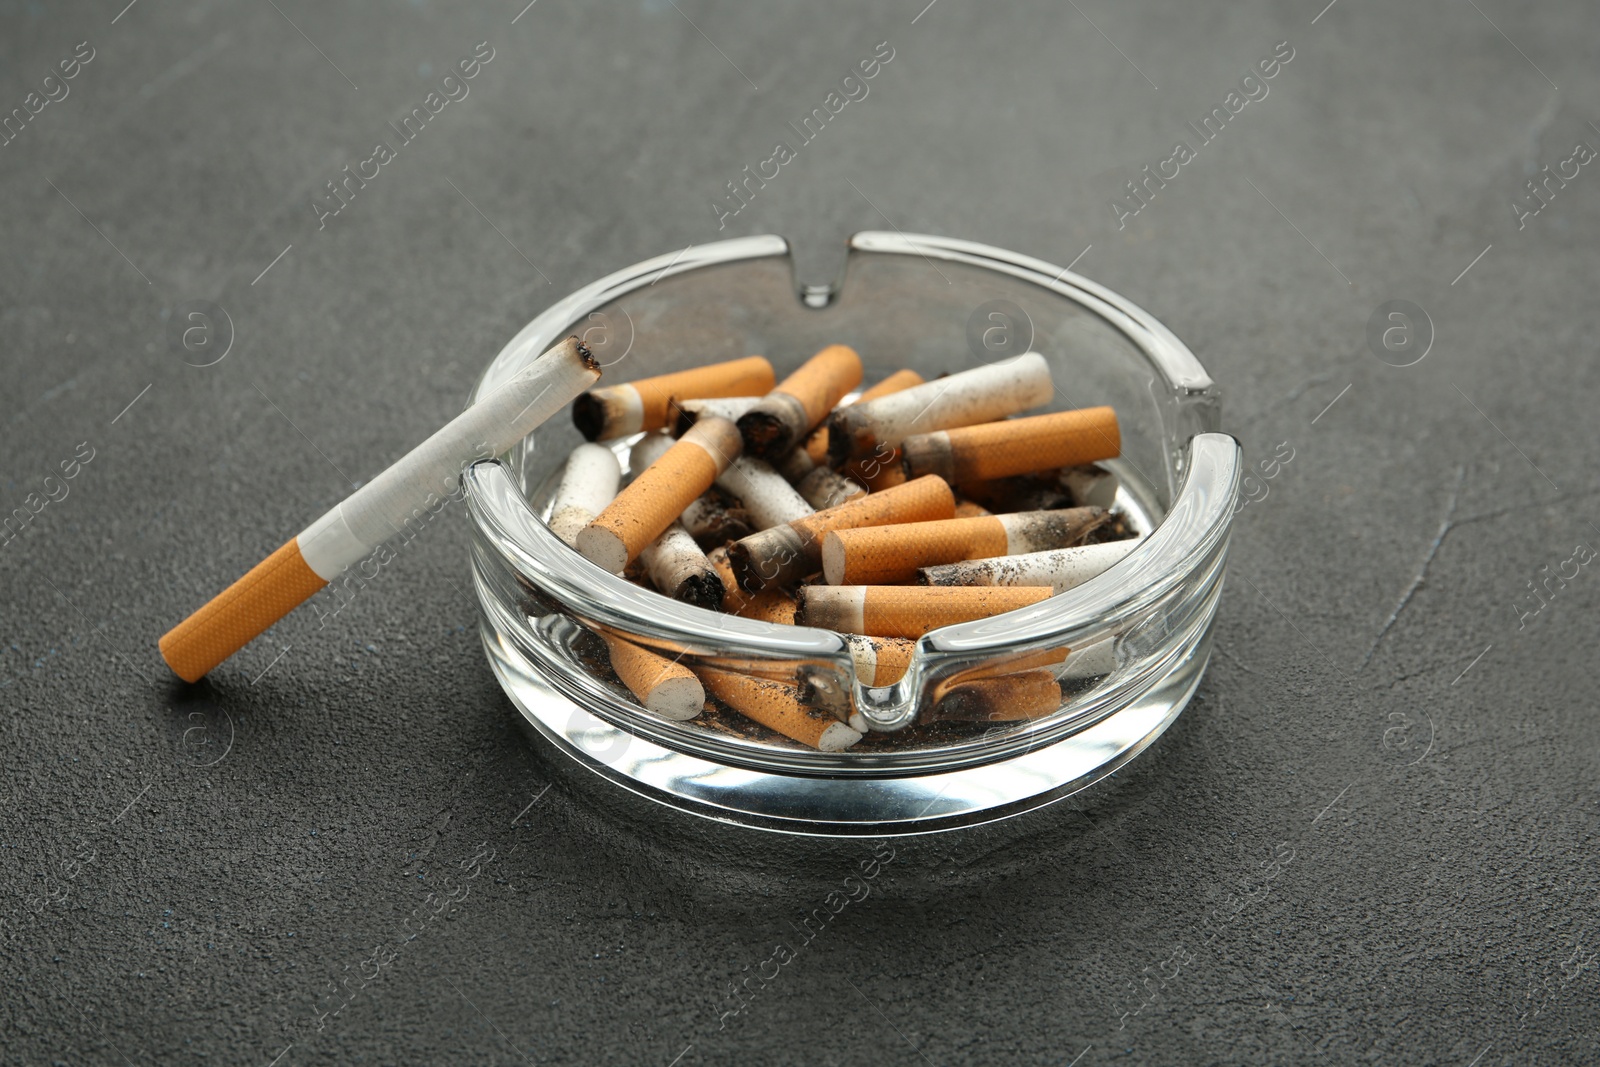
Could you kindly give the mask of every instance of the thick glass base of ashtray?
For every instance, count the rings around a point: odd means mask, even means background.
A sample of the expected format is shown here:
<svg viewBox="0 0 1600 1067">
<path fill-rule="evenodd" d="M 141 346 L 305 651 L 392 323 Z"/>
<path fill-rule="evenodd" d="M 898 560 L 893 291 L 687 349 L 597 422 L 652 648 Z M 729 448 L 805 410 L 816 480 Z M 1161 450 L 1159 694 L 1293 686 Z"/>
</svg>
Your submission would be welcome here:
<svg viewBox="0 0 1600 1067">
<path fill-rule="evenodd" d="M 626 789 L 667 806 L 713 820 L 777 832 L 834 837 L 898 835 L 937 832 L 1003 819 L 1059 801 L 1116 771 L 1154 742 L 1177 719 L 1197 688 L 1211 654 L 1210 624 L 1196 643 L 1132 702 L 1056 743 L 1000 762 L 943 774 L 879 779 L 835 779 L 774 774 L 721 765 L 643 740 L 599 718 L 558 691 L 514 645 L 481 620 L 480 631 L 490 663 L 531 738 L 547 742 L 585 768 Z"/>
</svg>

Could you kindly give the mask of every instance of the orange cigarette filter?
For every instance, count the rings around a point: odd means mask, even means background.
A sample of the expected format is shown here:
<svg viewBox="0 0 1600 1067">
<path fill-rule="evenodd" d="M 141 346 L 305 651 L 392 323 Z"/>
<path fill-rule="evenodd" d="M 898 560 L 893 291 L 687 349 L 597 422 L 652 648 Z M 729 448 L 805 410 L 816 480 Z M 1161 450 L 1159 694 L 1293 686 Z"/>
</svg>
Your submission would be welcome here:
<svg viewBox="0 0 1600 1067">
<path fill-rule="evenodd" d="M 840 751 L 859 741 L 862 735 L 824 710 L 806 707 L 801 703 L 797 686 L 701 666 L 697 671 L 708 692 L 735 711 L 793 740 L 822 751 Z"/>
<path fill-rule="evenodd" d="M 773 388 L 775 373 L 769 361 L 759 355 L 734 360 L 591 390 L 575 399 L 572 410 L 574 424 L 588 440 L 607 440 L 666 427 L 673 417 L 669 400 L 679 400 L 764 395 Z"/>
<path fill-rule="evenodd" d="M 1032 652 L 999 656 L 982 662 L 947 677 L 936 685 L 936 698 L 953 689 L 969 683 L 1009 675 L 1038 670 L 1058 668 L 1065 662 L 1071 651 L 1067 646 L 1061 646 Z"/>
<path fill-rule="evenodd" d="M 831 530 L 948 518 L 953 514 L 954 496 L 947 483 L 936 477 L 918 479 L 879 493 L 858 497 L 836 507 L 804 516 L 786 525 L 758 532 L 731 545 L 728 554 L 743 588 L 750 590 L 789 584 L 820 570 L 823 536 Z"/>
<path fill-rule="evenodd" d="M 747 451 L 758 458 L 775 459 L 782 457 L 826 417 L 845 395 L 860 383 L 863 372 L 859 355 L 847 345 L 830 345 L 809 359 L 768 393 L 758 405 L 737 420 Z"/>
<path fill-rule="evenodd" d="M 726 613 L 753 620 L 775 624 L 794 625 L 796 613 L 796 601 L 790 594 L 780 588 L 769 588 L 752 594 L 740 588 L 730 561 L 728 548 L 722 547 L 711 552 L 708 557 L 721 578 L 725 588 L 722 610 Z"/>
<path fill-rule="evenodd" d="M 618 677 L 646 709 L 671 720 L 682 721 L 697 717 L 705 702 L 704 688 L 697 676 L 680 662 L 668 659 L 608 632 L 600 632 L 608 648 L 612 667 Z"/>
<path fill-rule="evenodd" d="M 1009 420 L 907 437 L 902 444 L 903 466 L 907 478 L 936 473 L 956 485 L 1056 468 L 1085 464 L 1120 456 L 1120 432 L 1114 409 L 1103 406 Z"/>
<path fill-rule="evenodd" d="M 958 500 L 955 507 L 954 518 L 968 518 L 988 516 L 993 514 L 990 510 L 975 502 L 968 500 Z"/>
<path fill-rule="evenodd" d="M 954 496 L 948 484 L 938 477 L 925 477 L 903 483 L 890 490 L 857 498 L 835 508 L 802 517 L 789 525 L 805 539 L 818 543 L 828 531 L 906 523 L 917 523 L 951 517 L 954 512 Z"/>
<path fill-rule="evenodd" d="M 620 574 L 637 556 L 669 527 L 697 497 L 704 493 L 740 453 L 741 441 L 735 425 L 727 419 L 711 417 L 701 419 L 657 460 L 644 469 L 577 537 L 576 549 L 586 558 L 614 574 Z"/>
<path fill-rule="evenodd" d="M 782 472 L 792 480 L 796 480 L 811 471 L 828 464 L 829 432 L 827 423 L 823 422 L 815 428 L 784 462 Z M 924 383 L 923 375 L 906 367 L 897 371 L 861 393 L 852 404 L 862 403 L 905 390 Z"/>
<path fill-rule="evenodd" d="M 908 480 L 904 470 L 902 453 L 897 449 L 888 452 L 885 456 L 853 461 L 842 470 L 845 475 L 866 485 L 870 492 L 880 492 L 903 483 Z"/>
<path fill-rule="evenodd" d="M 858 635 L 850 635 L 847 640 L 851 652 L 857 677 L 864 686 L 877 687 L 893 685 L 903 677 L 908 669 L 916 643 L 907 639 Z"/>
<path fill-rule="evenodd" d="M 1032 721 L 1053 713 L 1061 707 L 1063 696 L 1062 686 L 1052 671 L 1040 669 L 969 682 L 953 688 L 935 704 L 934 718 L 978 722 Z"/>
<path fill-rule="evenodd" d="M 978 587 L 808 586 L 801 588 L 796 622 L 802 625 L 873 636 L 915 639 L 941 627 L 984 618 L 1036 604 L 1052 595 L 1050 589 L 1042 587 Z"/>
<path fill-rule="evenodd" d="M 942 563 L 1007 554 L 1008 535 L 1001 521 L 992 515 L 972 518 L 902 524 L 897 526 L 830 531 L 823 541 L 823 570 L 829 585 L 882 585 L 911 579 L 919 567 L 938 565 L 919 561 L 936 559 Z"/>
</svg>

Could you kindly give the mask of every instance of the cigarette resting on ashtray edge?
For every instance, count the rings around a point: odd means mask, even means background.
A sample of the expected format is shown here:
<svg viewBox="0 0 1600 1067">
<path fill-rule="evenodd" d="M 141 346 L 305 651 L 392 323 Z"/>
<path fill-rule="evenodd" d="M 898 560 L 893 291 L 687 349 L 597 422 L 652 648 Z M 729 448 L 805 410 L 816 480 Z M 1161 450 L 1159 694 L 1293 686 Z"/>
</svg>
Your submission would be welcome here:
<svg viewBox="0 0 1600 1067">
<path fill-rule="evenodd" d="M 477 402 L 340 503 L 163 636 L 158 644 L 163 657 L 178 678 L 194 683 L 335 578 L 401 531 L 405 522 L 438 502 L 438 498 L 458 493 L 461 470 L 474 461 L 503 453 L 581 394 L 600 377 L 600 368 L 589 351 L 576 337 L 569 337 L 532 361 L 525 370 Z"/>
<path fill-rule="evenodd" d="M 679 601 L 772 627 L 815 626 L 843 634 L 856 682 L 873 690 L 897 685 L 916 661 L 916 641 L 934 630 L 1034 605 L 1110 569 L 1139 542 L 1117 505 L 1117 478 L 1094 463 L 1120 455 L 1119 426 L 1111 407 L 1028 415 L 1056 395 L 1048 362 L 1038 352 L 927 381 L 910 369 L 887 375 L 846 403 L 864 379 L 862 359 L 849 345 L 829 344 L 780 379 L 765 356 L 751 356 L 593 389 L 601 371 L 578 339 L 568 337 L 346 499 L 162 638 L 160 651 L 179 678 L 196 680 L 397 532 L 414 513 L 457 491 L 463 466 L 504 452 L 566 404 L 585 442 L 572 450 L 549 498 L 548 525 L 558 539 L 597 567 Z M 758 738 L 779 738 L 824 752 L 893 748 L 914 732 L 874 733 L 835 664 L 663 654 L 650 639 L 589 622 L 608 658 L 615 685 L 662 721 L 706 723 Z M 999 658 L 937 682 L 922 723 L 1030 722 L 1057 710 L 1072 687 L 1114 668 L 1110 639 L 1083 649 L 1056 648 Z"/>
</svg>

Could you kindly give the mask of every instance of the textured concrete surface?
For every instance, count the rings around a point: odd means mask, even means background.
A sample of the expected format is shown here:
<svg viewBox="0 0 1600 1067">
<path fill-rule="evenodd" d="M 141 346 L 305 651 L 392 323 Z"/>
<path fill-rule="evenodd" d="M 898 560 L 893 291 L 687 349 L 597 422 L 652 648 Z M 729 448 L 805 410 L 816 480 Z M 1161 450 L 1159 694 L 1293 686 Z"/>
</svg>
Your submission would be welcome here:
<svg viewBox="0 0 1600 1067">
<path fill-rule="evenodd" d="M 6 254 L 0 258 L 0 504 L 50 501 L 1 549 L 0 1060 L 19 1063 L 1213 1063 L 1578 1063 L 1600 1059 L 1600 929 L 1593 654 L 1600 589 L 1595 420 L 1600 172 L 1573 161 L 1536 202 L 1523 183 L 1600 141 L 1594 10 L 1579 2 L 1026 4 L 744 5 L 722 1 L 324 4 L 0 3 L 0 112 L 26 114 L 0 152 Z M 873 850 L 725 831 L 574 777 L 522 738 L 477 646 L 461 515 L 454 512 L 324 631 L 297 615 L 189 692 L 167 678 L 154 643 L 171 623 L 458 409 L 476 368 L 547 301 L 608 270 L 719 235 L 715 199 L 882 41 L 894 59 L 721 233 L 790 234 L 816 277 L 830 275 L 844 234 L 887 226 L 986 240 L 1076 268 L 1152 309 L 1195 349 L 1228 393 L 1227 422 L 1255 460 L 1294 450 L 1240 516 L 1210 675 L 1180 723 L 1126 775 L 1049 810 L 991 828 L 893 844 L 862 899 L 781 967 L 773 951 Z M 323 230 L 311 201 L 482 42 L 494 58 Z M 1425 358 L 1374 355 L 1367 323 L 1393 299 L 1423 308 L 1435 335 Z M 1189 130 L 1284 40 L 1294 55 L 1209 144 Z M 1137 213 L 1112 201 L 1181 139 L 1195 154 Z M 729 983 L 777 972 L 739 1015 Z M 43 78 L 88 41 L 68 89 Z M 184 349 L 172 323 L 201 325 Z"/>
</svg>

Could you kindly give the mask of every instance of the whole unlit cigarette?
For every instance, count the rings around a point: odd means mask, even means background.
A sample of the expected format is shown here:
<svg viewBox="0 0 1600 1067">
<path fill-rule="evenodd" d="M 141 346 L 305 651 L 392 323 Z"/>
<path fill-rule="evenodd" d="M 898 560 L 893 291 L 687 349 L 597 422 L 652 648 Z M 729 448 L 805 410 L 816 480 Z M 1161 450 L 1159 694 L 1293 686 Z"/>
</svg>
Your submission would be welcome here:
<svg viewBox="0 0 1600 1067">
<path fill-rule="evenodd" d="M 798 690 L 795 686 L 702 666 L 697 672 L 706 688 L 712 695 L 735 711 L 793 740 L 825 752 L 840 751 L 856 743 L 863 736 L 826 711 L 808 708 L 800 703 Z"/>
<path fill-rule="evenodd" d="M 1005 587 L 983 588 L 883 586 L 812 586 L 800 588 L 796 621 L 800 625 L 875 636 L 914 639 L 945 626 L 980 619 L 1036 604 L 1052 595 L 1048 589 L 1037 587 Z"/>
<path fill-rule="evenodd" d="M 821 569 L 823 538 L 829 531 L 951 518 L 955 501 L 948 485 L 936 477 L 920 479 L 855 499 L 837 507 L 813 513 L 787 525 L 775 527 L 736 541 L 729 549 L 730 560 L 742 586 L 748 590 L 793 583 Z"/>
<path fill-rule="evenodd" d="M 791 451 L 779 465 L 780 473 L 796 483 L 809 472 L 828 463 L 829 433 L 828 423 L 825 421 L 810 433 L 802 443 Z M 917 371 L 905 368 L 895 372 L 860 394 L 852 404 L 860 404 L 922 384 L 924 379 Z"/>
<path fill-rule="evenodd" d="M 907 639 L 849 634 L 846 638 L 857 677 L 864 686 L 879 687 L 892 685 L 902 678 L 909 667 L 916 643 Z"/>
<path fill-rule="evenodd" d="M 1060 472 L 1059 482 L 1072 496 L 1074 503 L 1080 506 L 1098 506 L 1109 510 L 1114 506 L 1119 486 L 1118 478 L 1114 473 L 1096 465 L 1067 468 Z"/>
<path fill-rule="evenodd" d="M 709 415 L 736 420 L 748 411 L 761 400 L 762 396 L 741 396 L 737 397 L 709 398 L 671 401 L 670 427 L 674 436 L 681 436 L 702 416 Z"/>
<path fill-rule="evenodd" d="M 1115 412 L 1111 407 L 1096 407 L 909 436 L 901 444 L 904 471 L 909 478 L 934 472 L 955 485 L 1061 467 L 1074 466 L 1116 457 L 1120 454 L 1120 434 Z"/>
<path fill-rule="evenodd" d="M 684 721 L 697 717 L 705 703 L 705 690 L 699 678 L 680 662 L 670 660 L 619 637 L 602 632 L 601 636 L 609 649 L 611 666 L 622 682 L 647 710 L 673 721 Z"/>
<path fill-rule="evenodd" d="M 823 572 L 829 585 L 878 585 L 913 579 L 919 569 L 959 561 L 1033 552 L 1075 544 L 1107 517 L 1102 509 L 1086 508 L 1027 512 L 830 531 L 824 537 L 822 547 Z"/>
<path fill-rule="evenodd" d="M 1060 709 L 1064 696 L 1061 684 L 1051 670 L 1032 670 L 965 683 L 954 687 L 935 705 L 934 718 L 965 721 L 1027 721 L 1039 719 Z"/>
<path fill-rule="evenodd" d="M 1099 575 L 1124 558 L 1141 542 L 1138 537 L 1124 540 L 1050 550 L 990 559 L 979 559 L 921 568 L 916 575 L 920 584 L 932 586 L 1049 586 L 1055 594 L 1075 587 Z"/>
<path fill-rule="evenodd" d="M 499 388 L 479 400 L 332 509 L 163 636 L 158 647 L 173 673 L 192 683 L 401 530 L 404 523 L 433 508 L 457 490 L 463 466 L 505 452 L 600 377 L 600 370 L 587 348 L 571 336 L 538 357 Z"/>
<path fill-rule="evenodd" d="M 758 458 L 780 458 L 828 415 L 840 399 L 859 384 L 863 374 L 860 358 L 853 349 L 842 345 L 830 345 L 809 359 L 768 393 L 762 401 L 737 421 L 748 452 Z"/>
<path fill-rule="evenodd" d="M 868 491 L 866 487 L 827 467 L 818 467 L 796 482 L 796 490 L 814 509 L 823 510 L 838 506 L 858 497 L 866 495 Z"/>
<path fill-rule="evenodd" d="M 763 395 L 772 389 L 775 375 L 770 363 L 761 355 L 743 358 L 592 390 L 573 401 L 573 423 L 589 441 L 607 440 L 668 426 L 671 416 L 669 401 L 719 397 Z"/>
<path fill-rule="evenodd" d="M 715 486 L 688 505 L 680 519 L 697 544 L 705 548 L 721 545 L 747 536 L 754 531 L 746 514 L 721 488 Z"/>
<path fill-rule="evenodd" d="M 586 443 L 575 448 L 569 456 L 563 475 L 554 497 L 549 525 L 553 533 L 570 546 L 574 545 L 578 531 L 594 519 L 615 496 L 620 485 L 621 469 L 615 454 L 610 448 L 598 444 Z"/>
<path fill-rule="evenodd" d="M 759 530 L 781 525 L 811 514 L 814 509 L 778 472 L 765 462 L 748 456 L 741 456 L 719 475 L 715 484 L 739 499 L 752 525 Z"/>
<path fill-rule="evenodd" d="M 646 433 L 631 446 L 629 453 L 629 472 L 631 477 L 635 477 L 663 456 L 675 443 L 674 437 L 662 432 Z"/>
<path fill-rule="evenodd" d="M 708 557 L 725 585 L 722 611 L 745 618 L 775 624 L 793 625 L 795 621 L 796 603 L 793 597 L 785 591 L 775 587 L 752 593 L 741 589 L 729 560 L 729 548 L 723 547 L 712 551 Z"/>
<path fill-rule="evenodd" d="M 1055 391 L 1046 359 L 1034 351 L 997 364 L 975 368 L 870 401 L 860 402 L 835 411 L 828 422 L 830 463 L 837 468 L 850 460 L 871 456 L 876 450 L 897 448 L 907 436 L 989 422 L 1050 402 Z"/>
<path fill-rule="evenodd" d="M 576 547 L 585 558 L 614 574 L 620 573 L 648 545 L 662 534 L 694 499 L 704 493 L 739 454 L 740 440 L 736 426 L 726 419 L 711 417 L 701 420 L 659 458 L 636 476 L 592 523 L 579 532 Z"/>
<path fill-rule="evenodd" d="M 713 610 L 720 609 L 724 595 L 723 583 L 706 555 L 680 521 L 673 521 L 661 535 L 640 553 L 640 560 L 656 589 L 671 598 Z"/>
</svg>

